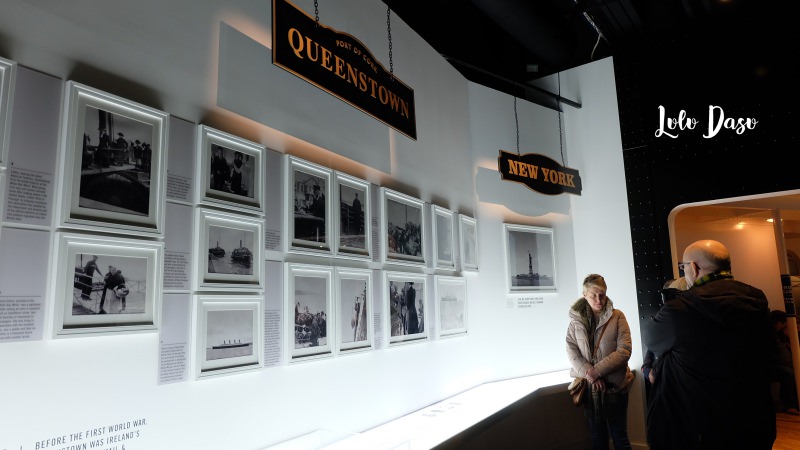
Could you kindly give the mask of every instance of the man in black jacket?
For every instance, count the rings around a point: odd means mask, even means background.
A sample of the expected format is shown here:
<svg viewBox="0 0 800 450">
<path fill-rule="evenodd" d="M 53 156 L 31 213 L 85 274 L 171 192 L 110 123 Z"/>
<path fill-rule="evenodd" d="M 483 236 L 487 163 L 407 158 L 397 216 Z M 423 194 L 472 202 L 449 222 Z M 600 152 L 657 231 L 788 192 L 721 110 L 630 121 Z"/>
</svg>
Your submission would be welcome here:
<svg viewBox="0 0 800 450">
<path fill-rule="evenodd" d="M 647 420 L 650 450 L 729 449 L 770 450 L 776 437 L 775 413 L 770 392 L 771 372 L 776 354 L 766 296 L 760 289 L 735 280 L 732 275 L 729 252 L 722 243 L 711 240 L 700 240 L 686 247 L 680 264 L 690 288 L 665 304 L 651 321 L 644 337 L 647 348 L 655 354 L 658 374 L 652 388 Z"/>
</svg>

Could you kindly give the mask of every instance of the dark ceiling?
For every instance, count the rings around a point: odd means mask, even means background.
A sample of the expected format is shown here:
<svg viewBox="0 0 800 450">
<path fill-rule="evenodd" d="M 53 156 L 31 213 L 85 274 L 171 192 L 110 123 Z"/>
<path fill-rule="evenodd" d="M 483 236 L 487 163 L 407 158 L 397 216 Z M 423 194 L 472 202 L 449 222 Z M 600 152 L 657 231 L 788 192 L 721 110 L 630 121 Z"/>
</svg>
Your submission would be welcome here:
<svg viewBox="0 0 800 450">
<path fill-rule="evenodd" d="M 383 0 L 392 12 L 414 30 L 469 80 L 524 99 L 536 88 L 532 81 L 609 56 L 619 57 L 666 49 L 673 58 L 678 54 L 687 54 L 702 41 L 705 55 L 709 56 L 709 41 L 725 49 L 726 54 L 736 47 L 747 43 L 747 36 L 757 33 L 774 23 L 764 18 L 789 14 L 770 7 L 772 0 Z"/>
</svg>

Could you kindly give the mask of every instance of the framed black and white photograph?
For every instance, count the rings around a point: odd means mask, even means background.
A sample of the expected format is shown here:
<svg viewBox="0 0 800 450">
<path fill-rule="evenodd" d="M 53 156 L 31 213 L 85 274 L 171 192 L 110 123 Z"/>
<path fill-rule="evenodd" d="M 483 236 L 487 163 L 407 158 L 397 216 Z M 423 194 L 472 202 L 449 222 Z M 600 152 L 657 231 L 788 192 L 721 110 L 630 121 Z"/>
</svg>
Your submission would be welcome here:
<svg viewBox="0 0 800 450">
<path fill-rule="evenodd" d="M 287 213 L 287 223 L 289 250 L 331 253 L 331 237 L 332 223 L 330 186 L 331 188 L 332 170 L 292 156 L 287 154 L 286 161 L 286 178 L 288 183 L 287 194 L 287 205 L 289 209 Z"/>
<path fill-rule="evenodd" d="M 386 314 L 386 325 L 385 329 L 389 331 L 389 345 L 418 341 L 428 339 L 426 310 L 427 312 L 426 279 L 425 275 L 400 272 L 384 272 L 384 287 Z"/>
<path fill-rule="evenodd" d="M 461 259 L 461 271 L 471 271 L 475 272 L 479 270 L 479 263 L 477 239 L 478 234 L 477 221 L 472 217 L 461 214 L 459 214 L 460 257 Z"/>
<path fill-rule="evenodd" d="M 289 334 L 286 340 L 291 361 L 307 360 L 332 355 L 335 325 L 329 327 L 329 318 L 335 324 L 335 319 L 332 284 L 333 280 L 333 271 L 332 267 L 290 263 L 286 263 L 286 304 L 287 330 Z"/>
<path fill-rule="evenodd" d="M 381 188 L 382 198 L 382 242 L 384 262 L 390 262 L 403 264 L 424 266 L 426 264 L 425 255 L 426 238 L 424 229 L 425 211 L 423 207 L 424 203 L 420 200 L 404 194 L 385 188 Z"/>
<path fill-rule="evenodd" d="M 467 312 L 467 297 L 466 280 L 460 277 L 444 276 L 435 276 L 435 295 L 437 303 L 437 317 L 438 333 L 440 337 L 460 335 L 466 334 L 468 329 Z"/>
<path fill-rule="evenodd" d="M 250 295 L 227 296 L 223 295 L 195 295 L 193 313 L 194 371 L 195 379 L 199 379 L 260 369 L 263 365 L 263 318 L 262 309 L 263 297 Z"/>
<path fill-rule="evenodd" d="M 56 273 L 53 278 L 54 318 L 54 336 L 94 335 L 154 331 L 158 329 L 162 280 L 163 254 L 163 243 L 154 241 L 104 237 L 58 232 L 55 237 L 55 263 Z"/>
<path fill-rule="evenodd" d="M 164 207 L 164 189 L 168 114 L 164 112 L 68 80 L 65 87 L 64 120 L 59 174 L 64 178 L 59 184 L 61 200 L 58 204 L 60 226 L 84 228 L 113 228 L 123 232 L 163 235 Z"/>
<path fill-rule="evenodd" d="M 17 63 L 0 57 L 0 167 L 5 167 L 7 163 L 9 148 L 9 143 L 11 128 L 11 109 L 13 102 L 13 95 L 15 83 Z"/>
<path fill-rule="evenodd" d="M 198 207 L 196 214 L 195 288 L 196 290 L 263 289 L 262 261 L 263 257 L 263 221 L 253 217 L 227 213 Z"/>
<path fill-rule="evenodd" d="M 337 268 L 335 272 L 336 308 L 338 318 L 337 322 L 338 349 L 343 352 L 362 350 L 369 350 L 373 348 L 373 326 L 372 277 L 372 271 L 367 269 L 355 269 Z"/>
<path fill-rule="evenodd" d="M 371 209 L 370 186 L 368 182 L 336 171 L 334 184 L 335 194 L 334 221 L 336 226 L 335 241 L 336 255 L 347 256 L 371 260 L 372 256 Z"/>
<path fill-rule="evenodd" d="M 508 224 L 504 224 L 507 276 L 509 292 L 556 291 L 556 272 L 553 230 L 549 228 Z"/>
<path fill-rule="evenodd" d="M 263 214 L 264 204 L 264 176 L 265 170 L 263 162 L 264 147 L 258 144 L 204 125 L 199 125 L 197 135 L 198 152 L 199 158 L 197 179 L 202 181 L 202 189 L 198 189 L 198 203 L 207 203 L 240 209 L 245 211 Z"/>
<path fill-rule="evenodd" d="M 432 205 L 432 238 L 434 254 L 435 268 L 455 269 L 454 243 L 454 216 L 452 211 L 437 205 Z"/>
</svg>

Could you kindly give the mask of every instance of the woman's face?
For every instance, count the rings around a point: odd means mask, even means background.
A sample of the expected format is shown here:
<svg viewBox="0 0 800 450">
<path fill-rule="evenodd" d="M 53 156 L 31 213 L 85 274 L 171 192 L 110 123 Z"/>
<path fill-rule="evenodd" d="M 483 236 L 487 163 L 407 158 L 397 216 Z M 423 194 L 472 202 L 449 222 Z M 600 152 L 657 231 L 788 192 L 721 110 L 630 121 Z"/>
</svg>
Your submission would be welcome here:
<svg viewBox="0 0 800 450">
<path fill-rule="evenodd" d="M 601 312 L 605 305 L 606 299 L 606 294 L 604 290 L 596 286 L 591 286 L 584 289 L 584 297 L 588 302 L 590 306 L 594 312 Z"/>
</svg>

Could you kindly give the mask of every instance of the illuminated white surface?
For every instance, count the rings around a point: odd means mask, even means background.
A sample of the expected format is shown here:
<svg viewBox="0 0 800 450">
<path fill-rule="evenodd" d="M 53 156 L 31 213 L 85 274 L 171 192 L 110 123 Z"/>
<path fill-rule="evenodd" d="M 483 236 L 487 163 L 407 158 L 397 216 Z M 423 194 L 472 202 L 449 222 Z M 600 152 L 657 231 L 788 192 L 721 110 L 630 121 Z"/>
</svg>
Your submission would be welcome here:
<svg viewBox="0 0 800 450">
<path fill-rule="evenodd" d="M 363 432 L 324 446 L 307 448 L 323 448 L 327 450 L 384 449 L 429 449 L 446 441 L 461 432 L 498 412 L 539 389 L 572 381 L 567 370 L 555 372 L 486 383 L 410 414 Z"/>
</svg>

